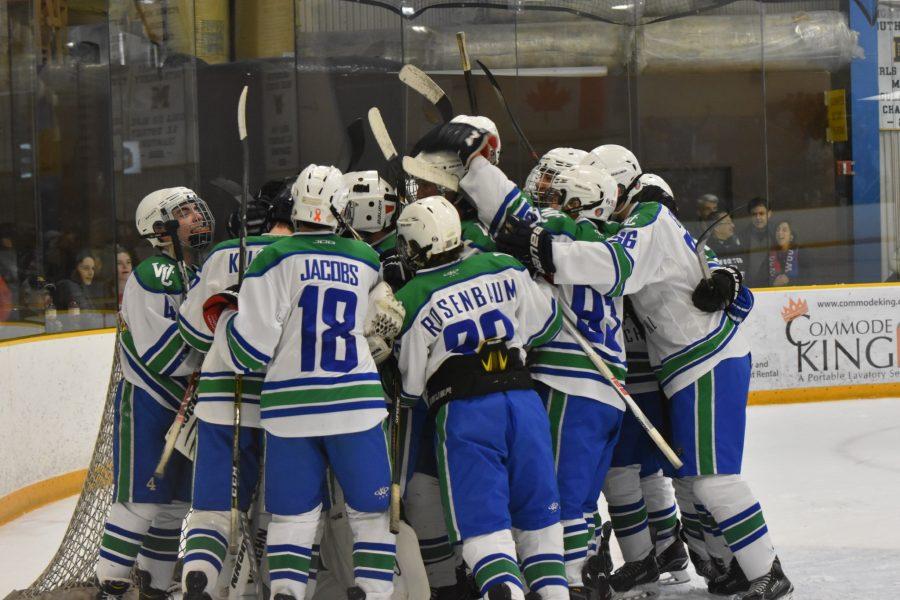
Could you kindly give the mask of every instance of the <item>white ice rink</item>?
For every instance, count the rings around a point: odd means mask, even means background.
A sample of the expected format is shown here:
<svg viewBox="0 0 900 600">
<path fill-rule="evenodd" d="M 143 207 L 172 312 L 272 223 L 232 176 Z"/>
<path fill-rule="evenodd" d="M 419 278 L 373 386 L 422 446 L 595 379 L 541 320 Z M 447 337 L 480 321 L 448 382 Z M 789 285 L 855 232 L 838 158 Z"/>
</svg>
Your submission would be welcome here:
<svg viewBox="0 0 900 600">
<path fill-rule="evenodd" d="M 751 409 L 744 476 L 758 496 L 785 570 L 794 583 L 796 600 L 892 600 L 900 598 L 900 399 L 888 399 L 757 407 Z M 24 588 L 37 576 L 56 549 L 74 505 L 74 497 L 37 510 L 0 529 L 0 599 L 14 588 Z M 665 589 L 661 598 L 691 600 L 711 597 L 696 583 Z"/>
</svg>

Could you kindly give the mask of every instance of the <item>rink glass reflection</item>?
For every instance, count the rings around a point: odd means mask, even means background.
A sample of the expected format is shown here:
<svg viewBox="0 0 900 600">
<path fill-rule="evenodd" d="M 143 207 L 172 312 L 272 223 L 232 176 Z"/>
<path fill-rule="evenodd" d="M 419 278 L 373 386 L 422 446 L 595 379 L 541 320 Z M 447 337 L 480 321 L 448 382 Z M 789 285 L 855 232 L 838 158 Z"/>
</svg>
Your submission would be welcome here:
<svg viewBox="0 0 900 600">
<path fill-rule="evenodd" d="M 562 145 L 588 150 L 602 143 L 619 143 L 634 150 L 645 172 L 660 174 L 672 186 L 684 225 L 697 236 L 716 211 L 730 212 L 731 226 L 715 228 L 710 243 L 726 261 L 738 265 L 753 286 L 880 281 L 896 275 L 900 157 L 900 109 L 879 93 L 890 90 L 893 60 L 877 25 L 900 15 L 889 7 L 874 15 L 839 0 L 722 4 L 704 0 L 643 2 L 512 1 L 501 7 L 448 8 L 433 0 L 409 0 L 375 3 L 334 0 L 87 0 L 63 2 L 0 1 L 0 296 L 0 338 L 111 326 L 128 269 L 151 252 L 134 231 L 134 208 L 144 195 L 160 187 L 185 186 L 197 191 L 217 216 L 216 240 L 223 239 L 225 217 L 237 205 L 229 181 L 240 184 L 242 163 L 234 111 L 242 85 L 249 85 L 248 117 L 252 190 L 271 178 L 291 176 L 307 163 L 345 163 L 344 126 L 378 105 L 397 146 L 407 148 L 439 119 L 436 109 L 397 80 L 400 65 L 411 62 L 431 73 L 461 113 L 469 107 L 454 33 L 466 30 L 471 58 L 482 60 L 497 73 L 513 109 L 538 154 Z M 481 112 L 497 122 L 503 141 L 502 168 L 522 184 L 533 163 L 483 76 L 476 69 L 475 86 Z M 384 162 L 370 137 L 360 167 L 379 168 Z"/>
</svg>

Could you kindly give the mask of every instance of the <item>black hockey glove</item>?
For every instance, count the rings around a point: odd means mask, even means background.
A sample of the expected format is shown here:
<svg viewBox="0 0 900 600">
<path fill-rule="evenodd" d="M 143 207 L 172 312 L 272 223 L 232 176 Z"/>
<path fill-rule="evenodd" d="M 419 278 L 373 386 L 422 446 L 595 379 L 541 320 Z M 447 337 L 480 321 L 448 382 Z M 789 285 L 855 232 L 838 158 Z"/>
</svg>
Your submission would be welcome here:
<svg viewBox="0 0 900 600">
<path fill-rule="evenodd" d="M 269 203 L 258 199 L 251 199 L 247 206 L 247 236 L 256 236 L 266 233 L 266 227 Z M 230 238 L 237 238 L 240 234 L 240 208 L 230 213 L 226 226 L 226 231 Z"/>
<path fill-rule="evenodd" d="M 449 151 L 456 152 L 464 166 L 468 168 L 473 158 L 479 154 L 487 158 L 499 148 L 499 139 L 486 130 L 463 123 L 455 123 L 451 122 L 437 126 L 427 133 L 413 148 L 412 155 L 414 156 L 420 152 L 430 152 Z"/>
<path fill-rule="evenodd" d="M 726 309 L 736 299 L 742 285 L 742 276 L 739 270 L 730 266 L 713 269 L 709 280 L 701 280 L 693 292 L 692 301 L 695 307 L 705 312 L 712 313 Z"/>
<path fill-rule="evenodd" d="M 413 277 L 414 273 L 410 271 L 406 264 L 402 260 L 397 250 L 393 248 L 382 253 L 380 258 L 382 266 L 383 279 L 391 288 L 395 292 L 401 288 Z"/>
<path fill-rule="evenodd" d="M 498 251 L 510 254 L 524 264 L 532 274 L 543 274 L 548 275 L 555 272 L 552 254 L 552 238 L 551 234 L 538 225 L 509 216 L 496 237 L 496 246 Z"/>
</svg>

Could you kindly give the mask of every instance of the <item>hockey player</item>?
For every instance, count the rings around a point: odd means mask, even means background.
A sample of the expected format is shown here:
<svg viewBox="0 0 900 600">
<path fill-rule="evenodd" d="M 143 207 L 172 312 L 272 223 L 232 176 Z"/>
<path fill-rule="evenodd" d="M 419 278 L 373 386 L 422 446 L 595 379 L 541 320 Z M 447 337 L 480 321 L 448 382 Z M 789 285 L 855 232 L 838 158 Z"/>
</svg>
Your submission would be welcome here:
<svg viewBox="0 0 900 600">
<path fill-rule="evenodd" d="M 374 170 L 350 172 L 344 174 L 344 183 L 348 190 L 347 205 L 347 222 L 369 244 L 380 254 L 394 247 L 396 238 L 393 223 L 397 216 L 399 200 L 396 190 Z"/>
<path fill-rule="evenodd" d="M 627 192 L 634 180 L 624 186 L 616 213 L 622 223 L 621 231 L 604 242 L 555 243 L 549 233 L 520 221 L 504 233 L 503 246 L 529 263 L 532 268 L 553 277 L 555 283 L 588 284 L 601 288 L 609 298 L 631 293 L 636 313 L 645 329 L 650 361 L 670 402 L 674 447 L 681 449 L 684 466 L 677 472 L 713 517 L 748 582 L 748 590 L 734 596 L 739 600 L 770 600 L 791 596 L 793 589 L 776 556 L 759 503 L 740 476 L 750 368 L 749 348 L 735 322 L 724 310 L 740 291 L 740 280 L 729 269 L 715 269 L 711 282 L 702 282 L 693 239 L 668 209 L 657 203 L 636 204 L 629 201 Z M 619 173 L 638 172 L 637 164 L 626 160 Z M 617 179 L 622 186 L 631 175 Z"/>
<path fill-rule="evenodd" d="M 176 260 L 183 250 L 198 250 L 210 242 L 214 224 L 206 203 L 187 187 L 159 189 L 142 199 L 136 211 L 136 225 L 139 233 L 157 249 L 159 253 L 141 262 L 127 281 L 123 294 L 121 313 L 123 325 L 119 349 L 124 372 L 116 396 L 114 448 L 114 498 L 106 523 L 96 570 L 100 586 L 99 597 L 118 598 L 130 587 L 132 569 L 136 566 L 141 598 L 159 600 L 167 596 L 178 553 L 181 528 L 190 497 L 190 465 L 185 457 L 173 453 L 162 478 L 154 478 L 153 473 L 162 453 L 166 435 L 187 387 L 187 376 L 199 366 L 200 357 L 179 335 L 175 318 L 193 272 L 190 267 Z"/>
<path fill-rule="evenodd" d="M 397 222 L 399 251 L 416 276 L 396 294 L 407 312 L 398 346 L 404 398 L 411 401 L 425 400 L 436 421 L 436 443 L 441 487 L 451 541 L 462 541 L 464 559 L 473 572 L 481 596 L 495 600 L 506 598 L 524 599 L 523 575 L 533 593 L 543 598 L 567 598 L 558 500 L 547 417 L 524 366 L 524 349 L 530 346 L 540 346 L 554 337 L 562 324 L 555 302 L 543 295 L 521 265 L 510 257 L 494 253 L 475 254 L 461 260 L 461 229 L 457 210 L 443 197 L 433 196 L 406 206 Z"/>
<path fill-rule="evenodd" d="M 191 515 L 188 519 L 182 582 L 185 600 L 201 600 L 216 596 L 216 583 L 225 562 L 230 530 L 231 475 L 235 385 L 234 372 L 229 368 L 227 340 L 223 330 L 214 338 L 203 317 L 203 305 L 209 297 L 239 283 L 240 215 L 236 210 L 229 220 L 228 231 L 232 238 L 217 245 L 207 257 L 189 294 L 179 311 L 179 328 L 185 341 L 198 351 L 206 354 L 198 383 L 195 416 L 198 420 Z M 246 265 L 266 246 L 294 232 L 291 217 L 293 202 L 289 187 L 282 180 L 266 184 L 247 209 Z M 259 428 L 259 398 L 265 373 L 260 371 L 243 375 L 240 445 L 241 451 L 239 509 L 247 512 L 259 476 L 261 452 L 261 434 Z"/>
<path fill-rule="evenodd" d="M 540 208 L 551 207 L 551 201 L 547 193 L 554 178 L 562 171 L 581 163 L 588 153 L 583 150 L 565 147 L 551 149 L 541 157 L 537 164 L 530 172 L 524 185 L 524 189 L 530 196 L 534 205 Z"/>
<path fill-rule="evenodd" d="M 211 297 L 204 306 L 205 318 L 211 330 L 224 327 L 234 369 L 247 373 L 267 368 L 260 399 L 260 414 L 266 443 L 265 504 L 272 517 L 266 548 L 273 597 L 277 600 L 302 599 L 306 593 L 312 550 L 323 499 L 326 460 L 343 490 L 354 540 L 353 555 L 356 587 L 348 591 L 348 597 L 387 600 L 392 594 L 396 547 L 388 526 L 390 466 L 383 426 L 386 405 L 376 366 L 363 333 L 367 320 L 383 320 L 400 327 L 403 307 L 388 301 L 375 303 L 393 310 L 369 315 L 369 296 L 379 282 L 378 254 L 364 243 L 336 236 L 337 213 L 345 209 L 346 189 L 338 168 L 312 165 L 303 170 L 292 187 L 294 235 L 269 245 L 254 258 L 238 297 L 225 293 Z"/>
</svg>

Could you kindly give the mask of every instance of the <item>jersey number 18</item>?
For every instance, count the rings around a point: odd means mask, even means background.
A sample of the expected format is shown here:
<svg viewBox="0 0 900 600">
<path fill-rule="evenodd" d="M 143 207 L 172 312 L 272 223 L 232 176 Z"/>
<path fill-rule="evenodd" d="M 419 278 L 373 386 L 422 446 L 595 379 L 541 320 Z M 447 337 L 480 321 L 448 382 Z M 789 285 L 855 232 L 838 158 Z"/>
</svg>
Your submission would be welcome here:
<svg viewBox="0 0 900 600">
<path fill-rule="evenodd" d="M 357 302 L 356 294 L 351 291 L 337 288 L 326 288 L 322 297 L 321 320 L 325 327 L 321 336 L 321 348 L 319 368 L 325 371 L 344 373 L 352 371 L 358 365 L 357 346 L 353 332 L 355 325 Z M 299 299 L 298 306 L 301 311 L 301 372 L 311 372 L 316 370 L 317 345 L 320 340 L 318 334 L 320 286 L 310 285 L 304 288 Z M 338 340 L 343 340 L 343 358 L 338 357 Z"/>
</svg>

